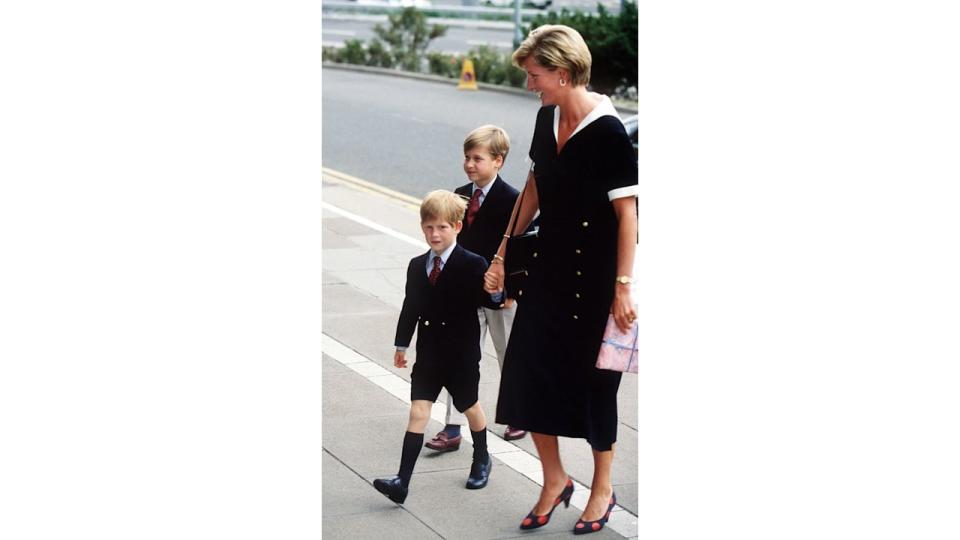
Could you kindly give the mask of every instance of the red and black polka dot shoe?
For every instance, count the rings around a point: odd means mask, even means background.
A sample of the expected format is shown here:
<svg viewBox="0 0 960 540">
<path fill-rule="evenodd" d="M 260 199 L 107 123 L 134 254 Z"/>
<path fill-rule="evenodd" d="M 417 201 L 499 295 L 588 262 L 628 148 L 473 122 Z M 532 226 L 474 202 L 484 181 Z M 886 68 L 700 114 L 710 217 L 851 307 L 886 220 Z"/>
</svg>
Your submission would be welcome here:
<svg viewBox="0 0 960 540">
<path fill-rule="evenodd" d="M 568 509 L 571 497 L 574 490 L 574 486 L 572 480 L 568 477 L 567 483 L 562 491 L 555 501 L 552 508 L 548 514 L 539 516 L 534 514 L 532 510 L 520 524 L 520 529 L 525 530 L 535 529 L 546 525 L 549 521 L 552 513 L 562 501 Z"/>
<path fill-rule="evenodd" d="M 615 493 L 613 493 L 606 513 L 598 520 L 586 522 L 581 519 L 578 519 L 573 531 L 575 535 L 586 534 L 596 532 L 602 529 L 608 520 L 611 512 L 616 504 L 616 498 Z"/>
</svg>

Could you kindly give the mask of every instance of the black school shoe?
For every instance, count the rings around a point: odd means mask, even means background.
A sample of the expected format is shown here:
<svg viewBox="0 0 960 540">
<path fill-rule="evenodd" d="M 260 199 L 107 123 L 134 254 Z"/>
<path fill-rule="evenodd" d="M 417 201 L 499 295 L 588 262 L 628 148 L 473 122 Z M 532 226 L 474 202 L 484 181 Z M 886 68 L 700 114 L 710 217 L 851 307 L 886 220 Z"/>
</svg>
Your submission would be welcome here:
<svg viewBox="0 0 960 540">
<path fill-rule="evenodd" d="M 488 456 L 486 463 L 481 463 L 474 461 L 472 464 L 470 474 L 465 485 L 467 489 L 479 489 L 483 488 L 487 485 L 492 465 L 492 457 Z"/>
<path fill-rule="evenodd" d="M 408 488 L 402 486 L 402 482 L 398 475 L 394 477 L 382 479 L 375 479 L 373 485 L 379 492 L 387 496 L 392 501 L 398 504 L 402 504 L 405 500 L 408 494 Z"/>
</svg>

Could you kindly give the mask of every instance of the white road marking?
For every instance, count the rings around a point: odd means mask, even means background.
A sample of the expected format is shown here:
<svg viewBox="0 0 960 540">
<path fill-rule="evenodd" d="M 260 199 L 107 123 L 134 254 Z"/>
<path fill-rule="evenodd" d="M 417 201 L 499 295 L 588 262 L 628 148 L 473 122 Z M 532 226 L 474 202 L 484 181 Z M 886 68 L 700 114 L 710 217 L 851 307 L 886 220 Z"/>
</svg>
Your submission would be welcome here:
<svg viewBox="0 0 960 540">
<path fill-rule="evenodd" d="M 428 245 L 422 241 L 384 226 L 358 215 L 342 209 L 325 202 L 321 203 L 322 208 L 329 210 L 355 222 L 363 225 L 422 249 L 428 249 Z"/>
<path fill-rule="evenodd" d="M 334 35 L 347 36 L 352 37 L 357 35 L 357 32 L 354 30 L 327 29 L 323 29 L 321 32 L 322 35 Z"/>
<path fill-rule="evenodd" d="M 470 46 L 489 46 L 497 48 L 508 49 L 514 48 L 512 42 L 500 41 L 478 40 L 466 40 L 466 44 Z"/>
<path fill-rule="evenodd" d="M 322 334 L 322 347 L 323 353 L 363 376 L 369 381 L 390 393 L 405 403 L 409 403 L 410 383 L 326 334 Z M 502 439 L 499 435 L 487 430 L 488 452 L 499 460 L 506 466 L 527 477 L 539 485 L 543 485 L 542 472 L 539 459 L 522 448 Z M 637 517 L 621 506 L 615 506 L 607 523 L 607 527 L 626 537 L 636 536 L 637 526 Z M 589 495 L 589 488 L 574 480 L 574 493 L 571 499 L 571 505 L 581 511 L 585 508 Z M 446 405 L 439 401 L 432 407 L 431 418 L 441 423 L 445 422 Z M 468 429 L 462 432 L 463 441 L 472 445 L 472 438 Z M 378 225 L 378 230 L 387 229 Z M 397 235 L 406 236 L 401 233 L 392 232 Z"/>
</svg>

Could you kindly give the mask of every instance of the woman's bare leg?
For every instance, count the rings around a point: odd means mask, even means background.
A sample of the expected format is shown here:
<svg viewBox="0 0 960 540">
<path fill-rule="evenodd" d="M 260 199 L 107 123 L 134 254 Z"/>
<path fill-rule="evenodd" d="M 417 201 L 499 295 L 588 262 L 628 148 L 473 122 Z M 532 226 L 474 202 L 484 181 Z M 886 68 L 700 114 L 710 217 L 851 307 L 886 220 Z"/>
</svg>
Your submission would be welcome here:
<svg viewBox="0 0 960 540">
<path fill-rule="evenodd" d="M 535 444 L 542 467 L 544 479 L 544 484 L 538 501 L 532 512 L 536 515 L 545 515 L 553 508 L 553 504 L 564 488 L 569 477 L 564 470 L 560 459 L 558 439 L 556 436 L 530 432 Z"/>
<path fill-rule="evenodd" d="M 608 451 L 601 451 L 593 450 L 594 464 L 594 471 L 591 488 L 591 493 L 586 507 L 580 518 L 585 521 L 594 521 L 599 519 L 606 513 L 613 491 L 611 479 L 611 470 L 614 453 L 613 447 Z"/>
</svg>

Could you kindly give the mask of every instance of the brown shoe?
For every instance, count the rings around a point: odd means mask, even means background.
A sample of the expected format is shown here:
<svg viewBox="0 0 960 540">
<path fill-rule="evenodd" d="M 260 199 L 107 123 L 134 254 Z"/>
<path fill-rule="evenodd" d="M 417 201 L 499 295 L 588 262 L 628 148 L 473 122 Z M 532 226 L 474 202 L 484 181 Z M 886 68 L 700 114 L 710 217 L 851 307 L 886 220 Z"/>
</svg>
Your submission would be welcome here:
<svg viewBox="0 0 960 540">
<path fill-rule="evenodd" d="M 452 438 L 448 438 L 448 434 L 444 431 L 441 431 L 431 440 L 425 444 L 426 448 L 440 452 L 444 452 L 455 451 L 459 449 L 462 438 L 460 435 Z"/>
<path fill-rule="evenodd" d="M 521 439 L 526 436 L 527 432 L 521 429 L 517 429 L 507 426 L 504 436 L 504 440 L 508 441 Z"/>
</svg>

